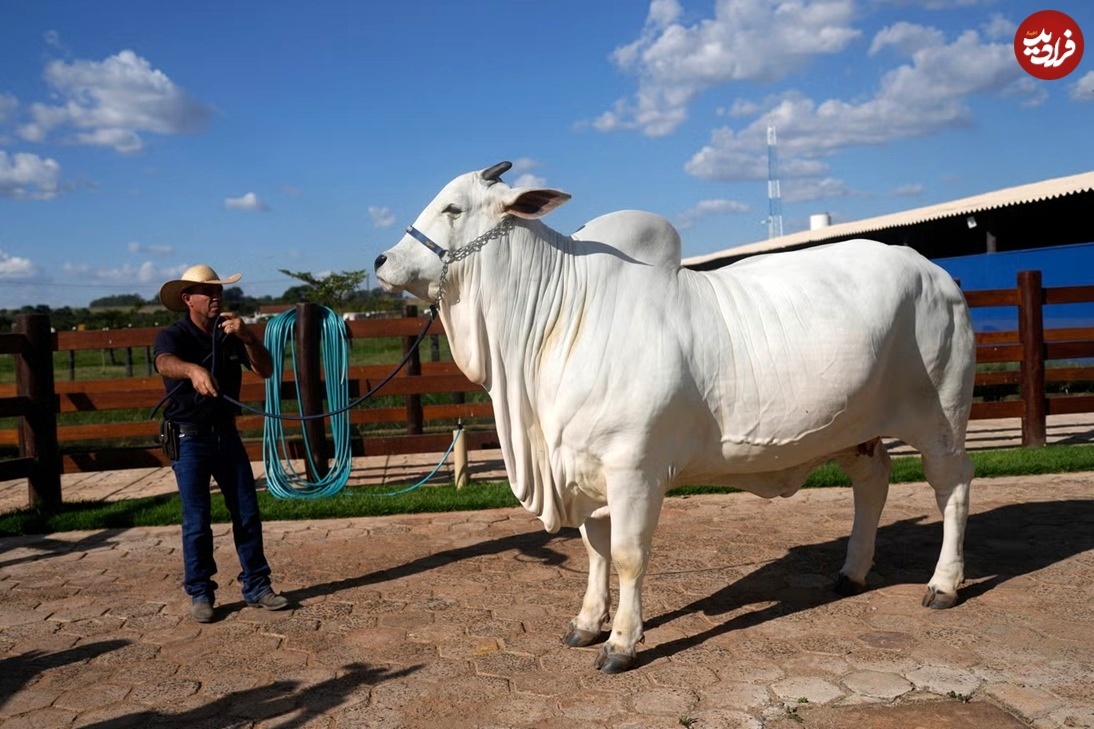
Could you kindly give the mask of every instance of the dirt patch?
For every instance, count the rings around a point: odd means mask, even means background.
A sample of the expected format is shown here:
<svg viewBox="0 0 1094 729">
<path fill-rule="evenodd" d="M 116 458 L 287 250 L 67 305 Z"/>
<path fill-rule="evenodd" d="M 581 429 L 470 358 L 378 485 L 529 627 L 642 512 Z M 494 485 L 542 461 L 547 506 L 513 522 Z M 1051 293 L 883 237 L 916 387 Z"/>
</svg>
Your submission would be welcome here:
<svg viewBox="0 0 1094 729">
<path fill-rule="evenodd" d="M 767 724 L 768 729 L 891 729 L 999 729 L 1028 729 L 1028 725 L 994 705 L 982 702 L 938 701 L 919 701 L 896 705 L 871 705 L 848 707 L 832 707 L 801 705 L 785 717 L 780 717 Z"/>
</svg>

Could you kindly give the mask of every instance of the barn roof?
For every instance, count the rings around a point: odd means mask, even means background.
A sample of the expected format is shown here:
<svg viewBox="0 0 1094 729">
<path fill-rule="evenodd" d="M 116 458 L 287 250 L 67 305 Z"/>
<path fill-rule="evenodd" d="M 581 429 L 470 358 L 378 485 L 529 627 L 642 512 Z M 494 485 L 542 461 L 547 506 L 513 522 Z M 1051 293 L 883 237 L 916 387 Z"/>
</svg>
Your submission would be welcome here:
<svg viewBox="0 0 1094 729">
<path fill-rule="evenodd" d="M 797 249 L 859 237 L 869 237 L 888 243 L 914 247 L 929 258 L 940 258 L 1003 250 L 1014 250 L 1094 241 L 1094 218 L 1089 211 L 1094 210 L 1094 175 L 1093 171 L 1080 174 L 1041 181 L 896 213 L 799 232 L 683 260 L 685 267 L 701 270 L 712 269 L 755 254 Z"/>
</svg>

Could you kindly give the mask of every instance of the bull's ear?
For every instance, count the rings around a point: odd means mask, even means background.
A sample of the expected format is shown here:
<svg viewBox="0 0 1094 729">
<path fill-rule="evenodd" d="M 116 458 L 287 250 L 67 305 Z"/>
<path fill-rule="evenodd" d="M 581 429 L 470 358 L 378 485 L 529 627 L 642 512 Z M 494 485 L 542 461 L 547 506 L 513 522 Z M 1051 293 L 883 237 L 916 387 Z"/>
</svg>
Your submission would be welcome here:
<svg viewBox="0 0 1094 729">
<path fill-rule="evenodd" d="M 524 219 L 537 219 L 542 217 L 571 199 L 571 195 L 562 191 L 553 189 L 534 189 L 518 188 L 511 191 L 504 203 L 505 212 Z"/>
</svg>

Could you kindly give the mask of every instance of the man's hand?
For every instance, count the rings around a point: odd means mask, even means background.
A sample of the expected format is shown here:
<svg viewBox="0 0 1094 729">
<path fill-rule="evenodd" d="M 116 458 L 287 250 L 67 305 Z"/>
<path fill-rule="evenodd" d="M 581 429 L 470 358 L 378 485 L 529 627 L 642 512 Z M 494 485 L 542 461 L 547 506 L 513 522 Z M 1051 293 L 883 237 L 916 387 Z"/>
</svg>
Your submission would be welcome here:
<svg viewBox="0 0 1094 729">
<path fill-rule="evenodd" d="M 216 380 L 208 370 L 195 364 L 190 371 L 190 379 L 196 392 L 203 396 L 215 398 L 218 394 Z"/>
<path fill-rule="evenodd" d="M 252 344 L 257 342 L 257 338 L 246 325 L 242 318 L 237 314 L 233 312 L 224 312 L 219 315 L 220 320 L 219 325 L 224 333 L 233 335 L 240 339 L 244 344 Z"/>
<path fill-rule="evenodd" d="M 273 369 L 272 357 L 262 341 L 246 326 L 243 320 L 238 314 L 231 312 L 222 312 L 220 316 L 220 328 L 227 334 L 232 334 L 242 341 L 247 351 L 252 371 L 264 379 L 271 376 Z"/>
<path fill-rule="evenodd" d="M 200 365 L 187 362 L 172 354 L 164 353 L 157 356 L 155 363 L 156 369 L 161 375 L 173 379 L 189 379 L 197 393 L 207 397 L 217 397 L 218 392 L 216 380 L 208 370 Z"/>
</svg>

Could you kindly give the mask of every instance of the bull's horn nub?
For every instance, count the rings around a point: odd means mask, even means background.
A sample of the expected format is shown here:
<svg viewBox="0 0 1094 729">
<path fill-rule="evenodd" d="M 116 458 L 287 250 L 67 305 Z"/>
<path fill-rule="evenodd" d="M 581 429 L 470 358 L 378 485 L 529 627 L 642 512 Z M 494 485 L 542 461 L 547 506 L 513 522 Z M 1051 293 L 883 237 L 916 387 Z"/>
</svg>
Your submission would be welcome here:
<svg viewBox="0 0 1094 729">
<path fill-rule="evenodd" d="M 500 176 L 512 167 L 512 163 L 508 161 L 504 161 L 488 168 L 481 173 L 483 179 L 486 181 L 500 182 Z"/>
</svg>

